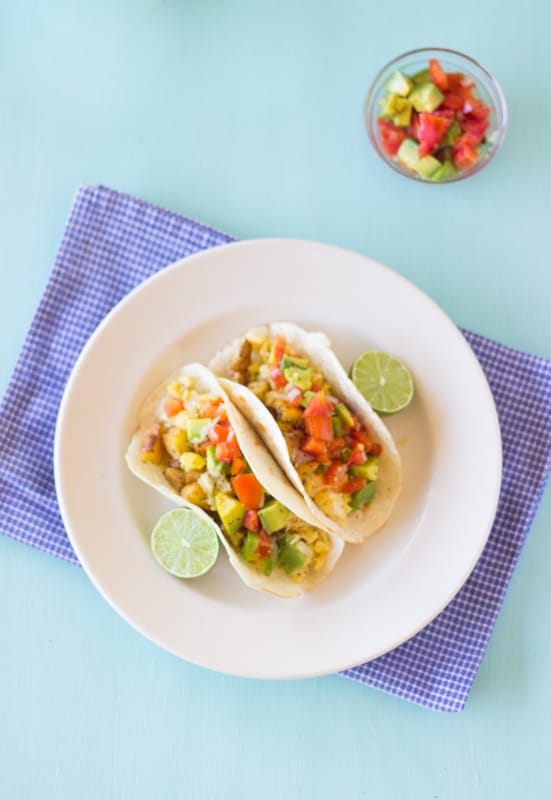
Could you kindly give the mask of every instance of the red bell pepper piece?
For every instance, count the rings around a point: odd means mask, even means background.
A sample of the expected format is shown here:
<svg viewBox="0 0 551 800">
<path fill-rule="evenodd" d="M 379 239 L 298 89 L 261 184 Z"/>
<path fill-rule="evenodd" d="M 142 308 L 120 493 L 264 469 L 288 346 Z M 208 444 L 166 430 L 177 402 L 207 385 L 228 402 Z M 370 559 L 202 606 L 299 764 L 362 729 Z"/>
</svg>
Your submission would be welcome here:
<svg viewBox="0 0 551 800">
<path fill-rule="evenodd" d="M 333 411 L 333 405 L 327 398 L 324 391 L 318 391 L 311 399 L 304 412 L 304 417 L 307 418 L 311 416 L 330 416 Z"/>
<path fill-rule="evenodd" d="M 183 399 L 179 397 L 172 396 L 167 399 L 164 405 L 164 411 L 167 417 L 170 418 L 178 414 L 182 410 L 184 406 Z"/>
<path fill-rule="evenodd" d="M 333 437 L 332 422 L 331 417 L 327 416 L 309 416 L 305 418 L 305 425 L 307 433 L 313 438 L 322 440 L 326 442 L 330 441 Z"/>
<path fill-rule="evenodd" d="M 238 499 L 247 510 L 257 510 L 263 505 L 264 499 L 264 491 L 262 486 L 253 473 L 246 473 L 235 476 L 230 480 Z"/>
</svg>

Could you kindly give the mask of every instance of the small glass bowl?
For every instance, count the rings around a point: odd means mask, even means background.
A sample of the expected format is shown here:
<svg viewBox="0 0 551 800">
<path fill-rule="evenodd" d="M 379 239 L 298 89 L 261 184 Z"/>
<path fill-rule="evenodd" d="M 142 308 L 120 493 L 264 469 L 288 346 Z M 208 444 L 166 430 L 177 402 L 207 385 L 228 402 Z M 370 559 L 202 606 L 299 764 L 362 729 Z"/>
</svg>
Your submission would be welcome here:
<svg viewBox="0 0 551 800">
<path fill-rule="evenodd" d="M 457 182 L 473 175 L 483 169 L 497 153 L 505 137 L 508 116 L 506 101 L 500 85 L 490 72 L 473 59 L 457 51 L 434 47 L 409 51 L 392 60 L 382 68 L 373 81 L 367 93 L 364 108 L 364 115 L 368 136 L 377 153 L 386 164 L 403 176 L 415 180 L 431 184 Z M 408 169 L 387 153 L 382 146 L 377 121 L 380 113 L 381 101 L 386 96 L 385 85 L 390 76 L 397 70 L 409 77 L 427 68 L 431 58 L 439 59 L 444 72 L 460 72 L 471 78 L 475 83 L 474 91 L 490 109 L 489 124 L 485 143 L 482 147 L 478 161 L 471 168 L 459 172 L 453 177 L 439 181 L 430 180 Z"/>
</svg>

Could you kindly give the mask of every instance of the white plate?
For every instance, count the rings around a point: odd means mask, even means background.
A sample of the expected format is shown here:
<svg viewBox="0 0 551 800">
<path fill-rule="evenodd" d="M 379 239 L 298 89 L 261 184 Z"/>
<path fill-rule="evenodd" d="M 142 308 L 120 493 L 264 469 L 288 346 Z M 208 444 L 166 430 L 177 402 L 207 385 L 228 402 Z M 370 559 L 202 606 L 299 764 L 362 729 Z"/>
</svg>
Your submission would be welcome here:
<svg viewBox="0 0 551 800">
<path fill-rule="evenodd" d="M 170 266 L 134 290 L 103 321 L 83 351 L 69 381 L 60 410 L 55 445 L 55 475 L 60 508 L 73 547 L 94 585 L 124 619 L 160 646 L 187 660 L 225 673 L 264 678 L 305 677 L 337 671 L 381 655 L 420 631 L 454 596 L 471 572 L 485 543 L 495 513 L 501 477 L 501 444 L 495 407 L 482 370 L 459 330 L 435 303 L 403 277 L 361 255 L 323 244 L 285 240 L 258 240 L 227 245 L 206 251 Z M 288 320 L 328 333 L 346 369 L 356 355 L 372 347 L 397 355 L 412 369 L 417 393 L 409 409 L 387 421 L 403 457 L 405 488 L 389 524 L 367 544 L 347 547 L 333 574 L 307 596 L 283 601 L 245 587 L 222 554 L 213 570 L 201 578 L 187 582 L 175 579 L 159 567 L 148 550 L 148 535 L 160 514 L 168 507 L 168 503 L 127 471 L 123 456 L 143 397 L 175 366 L 193 360 L 206 361 L 224 342 L 255 324 L 272 320 Z"/>
</svg>

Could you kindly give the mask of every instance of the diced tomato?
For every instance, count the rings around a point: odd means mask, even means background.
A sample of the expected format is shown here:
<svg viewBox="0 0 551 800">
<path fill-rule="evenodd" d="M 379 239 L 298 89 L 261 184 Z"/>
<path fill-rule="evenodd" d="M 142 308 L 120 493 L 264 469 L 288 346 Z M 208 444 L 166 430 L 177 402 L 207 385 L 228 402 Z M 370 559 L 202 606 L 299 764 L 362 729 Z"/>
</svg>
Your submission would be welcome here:
<svg viewBox="0 0 551 800">
<path fill-rule="evenodd" d="M 300 406 L 303 398 L 303 392 L 297 387 L 293 386 L 289 384 L 289 387 L 286 391 L 286 397 L 288 401 L 291 406 L 296 408 Z"/>
<path fill-rule="evenodd" d="M 479 98 L 472 96 L 466 101 L 463 111 L 464 109 L 465 114 L 469 114 L 476 119 L 487 120 L 490 114 L 490 108 L 484 104 L 482 100 Z"/>
<path fill-rule="evenodd" d="M 167 417 L 170 418 L 178 414 L 182 410 L 184 406 L 183 399 L 180 397 L 171 396 L 167 400 L 164 405 L 164 411 Z"/>
<path fill-rule="evenodd" d="M 347 466 L 339 460 L 335 461 L 332 461 L 330 465 L 327 469 L 324 475 L 324 483 L 327 485 L 337 489 L 340 489 L 347 480 Z"/>
<path fill-rule="evenodd" d="M 361 430 L 359 431 L 352 431 L 351 436 L 354 441 L 362 443 L 365 447 L 365 451 L 369 453 L 373 447 L 373 443 L 367 432 Z"/>
<path fill-rule="evenodd" d="M 231 469 L 230 471 L 231 475 L 236 475 L 241 474 L 246 471 L 247 467 L 246 461 L 242 458 L 237 457 L 233 460 L 231 465 Z"/>
<path fill-rule="evenodd" d="M 327 442 L 333 438 L 332 421 L 329 416 L 322 416 L 316 415 L 314 416 L 309 416 L 305 418 L 305 425 L 307 433 L 312 437 Z"/>
<path fill-rule="evenodd" d="M 260 521 L 257 512 L 251 509 L 246 511 L 243 522 L 243 526 L 248 530 L 254 532 L 258 532 L 260 528 Z"/>
<path fill-rule="evenodd" d="M 483 139 L 489 125 L 488 119 L 478 118 L 470 114 L 465 114 L 460 124 L 463 132 L 469 134 L 470 143 L 473 145 L 479 144 Z"/>
<path fill-rule="evenodd" d="M 379 118 L 377 122 L 382 145 L 384 150 L 390 155 L 395 155 L 397 152 L 402 142 L 406 137 L 406 131 L 402 128 L 396 126 L 388 120 Z"/>
<path fill-rule="evenodd" d="M 445 92 L 444 100 L 442 101 L 441 108 L 446 109 L 450 109 L 454 111 L 462 110 L 464 106 L 465 100 L 462 96 L 452 91 L 447 91 L 449 92 Z"/>
<path fill-rule="evenodd" d="M 453 91 L 464 92 L 474 87 L 474 81 L 466 76 L 462 73 L 447 73 L 447 76 L 449 89 Z"/>
<path fill-rule="evenodd" d="M 257 557 L 259 561 L 271 555 L 273 549 L 273 545 L 271 540 L 267 533 L 263 530 L 260 531 L 257 553 Z"/>
<path fill-rule="evenodd" d="M 235 439 L 230 441 L 229 437 L 226 441 L 220 442 L 216 445 L 215 455 L 217 460 L 226 463 L 231 464 L 233 460 L 241 456 L 241 451 L 237 442 Z"/>
<path fill-rule="evenodd" d="M 257 510 L 263 505 L 264 499 L 264 491 L 262 486 L 256 477 L 253 473 L 247 473 L 238 475 L 232 478 L 231 482 L 238 499 L 247 510 Z"/>
<path fill-rule="evenodd" d="M 270 356 L 269 363 L 278 367 L 279 367 L 284 354 L 285 354 L 286 343 L 286 339 L 280 335 L 275 335 Z"/>
<path fill-rule="evenodd" d="M 429 68 L 431 79 L 438 89 L 443 92 L 448 89 L 448 78 L 437 59 L 429 59 Z"/>
<path fill-rule="evenodd" d="M 273 383 L 276 388 L 283 388 L 288 382 L 285 376 L 282 372 L 279 367 L 273 367 L 269 373 L 271 379 Z"/>
<path fill-rule="evenodd" d="M 333 411 L 333 406 L 330 400 L 328 399 L 323 391 L 318 391 L 311 399 L 304 412 L 304 417 L 307 418 L 311 416 L 330 416 Z"/>
<path fill-rule="evenodd" d="M 357 442 L 354 446 L 351 453 L 347 463 L 348 467 L 363 464 L 367 459 L 367 457 L 363 443 Z"/>
<path fill-rule="evenodd" d="M 383 449 L 381 444 L 379 443 L 373 443 L 371 449 L 370 454 L 373 456 L 379 456 L 382 452 Z"/>
<path fill-rule="evenodd" d="M 345 483 L 342 487 L 341 492 L 346 493 L 352 494 L 363 488 L 366 484 L 366 478 L 355 478 Z"/>
<path fill-rule="evenodd" d="M 230 428 L 226 425 L 221 425 L 217 423 L 211 426 L 208 433 L 208 436 L 211 442 L 216 443 L 226 441 L 230 433 Z"/>
<path fill-rule="evenodd" d="M 452 161 L 455 167 L 460 170 L 466 170 L 473 166 L 478 161 L 478 154 L 469 138 L 469 134 L 463 134 L 458 140 L 452 149 Z"/>
<path fill-rule="evenodd" d="M 326 442 L 320 439 L 315 438 L 311 436 L 308 436 L 305 441 L 302 447 L 302 450 L 315 456 L 322 456 L 326 454 L 327 450 Z"/>
<path fill-rule="evenodd" d="M 437 150 L 440 146 L 448 129 L 451 124 L 451 119 L 447 117 L 437 116 L 428 112 L 421 112 L 419 119 L 419 156 L 422 157 Z"/>
<path fill-rule="evenodd" d="M 225 408 L 220 408 L 224 401 L 220 398 L 216 398 L 208 403 L 201 413 L 203 417 L 212 418 L 218 417 L 220 420 L 228 418 L 225 411 Z"/>
<path fill-rule="evenodd" d="M 415 109 L 412 113 L 410 124 L 407 130 L 407 135 L 410 137 L 415 138 L 418 142 L 419 138 L 419 113 Z"/>
</svg>

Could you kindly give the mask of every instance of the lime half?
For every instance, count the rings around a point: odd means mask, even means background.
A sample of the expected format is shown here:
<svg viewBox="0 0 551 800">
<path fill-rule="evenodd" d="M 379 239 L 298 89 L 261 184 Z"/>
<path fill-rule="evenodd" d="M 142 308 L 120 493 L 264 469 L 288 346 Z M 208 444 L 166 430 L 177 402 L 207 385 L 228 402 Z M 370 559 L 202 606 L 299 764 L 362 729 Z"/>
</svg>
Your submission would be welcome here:
<svg viewBox="0 0 551 800">
<path fill-rule="evenodd" d="M 382 415 L 391 415 L 403 410 L 411 402 L 414 391 L 413 381 L 410 372 L 398 359 L 379 351 L 367 351 L 358 357 L 353 364 L 350 375 L 354 384 L 376 412 Z"/>
<path fill-rule="evenodd" d="M 178 508 L 165 513 L 156 524 L 151 535 L 151 548 L 155 557 L 162 567 L 175 576 L 183 578 L 197 577 L 207 572 L 215 563 L 219 549 L 219 540 L 214 523 L 209 522 L 198 512 L 189 508 Z"/>
</svg>

